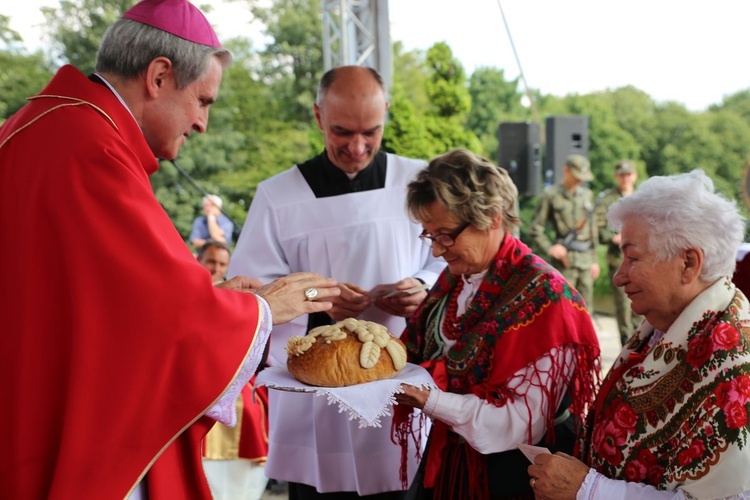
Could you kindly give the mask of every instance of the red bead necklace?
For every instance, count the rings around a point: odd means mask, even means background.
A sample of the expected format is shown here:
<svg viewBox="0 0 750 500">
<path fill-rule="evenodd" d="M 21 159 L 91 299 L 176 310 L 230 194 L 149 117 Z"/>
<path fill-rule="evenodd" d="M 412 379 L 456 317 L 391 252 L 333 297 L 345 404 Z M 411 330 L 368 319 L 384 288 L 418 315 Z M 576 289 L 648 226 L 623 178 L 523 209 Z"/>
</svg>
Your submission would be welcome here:
<svg viewBox="0 0 750 500">
<path fill-rule="evenodd" d="M 461 321 L 457 316 L 458 302 L 458 298 L 464 285 L 464 280 L 460 279 L 451 294 L 448 300 L 448 304 L 445 310 L 442 327 L 442 333 L 447 339 L 454 340 L 458 340 L 461 335 L 458 327 Z"/>
</svg>

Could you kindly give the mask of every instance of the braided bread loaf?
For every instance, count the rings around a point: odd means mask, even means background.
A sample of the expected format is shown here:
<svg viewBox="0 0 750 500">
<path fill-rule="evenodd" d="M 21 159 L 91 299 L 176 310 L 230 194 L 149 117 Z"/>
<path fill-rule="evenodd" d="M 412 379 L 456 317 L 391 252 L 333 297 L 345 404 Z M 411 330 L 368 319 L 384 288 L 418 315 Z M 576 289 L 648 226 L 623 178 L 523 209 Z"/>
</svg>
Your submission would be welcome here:
<svg viewBox="0 0 750 500">
<path fill-rule="evenodd" d="M 406 364 L 406 350 L 404 344 L 398 339 L 390 334 L 385 327 L 377 323 L 350 318 L 334 324 L 318 327 L 310 331 L 307 336 L 295 336 L 289 340 L 286 348 L 288 355 L 287 366 L 289 371 L 297 380 L 310 385 L 325 387 L 341 387 L 394 377 Z"/>
</svg>

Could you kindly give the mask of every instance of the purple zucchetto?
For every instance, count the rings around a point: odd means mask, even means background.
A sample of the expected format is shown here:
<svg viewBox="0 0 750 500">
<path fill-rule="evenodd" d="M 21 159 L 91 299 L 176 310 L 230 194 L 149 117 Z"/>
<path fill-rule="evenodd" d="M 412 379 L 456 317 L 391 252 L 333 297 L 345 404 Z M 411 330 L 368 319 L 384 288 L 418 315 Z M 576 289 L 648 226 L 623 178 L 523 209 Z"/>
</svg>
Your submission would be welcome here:
<svg viewBox="0 0 750 500">
<path fill-rule="evenodd" d="M 196 7 L 186 0 L 142 0 L 126 12 L 122 17 L 157 28 L 194 43 L 214 47 L 222 47 L 214 30 L 202 12 Z"/>
</svg>

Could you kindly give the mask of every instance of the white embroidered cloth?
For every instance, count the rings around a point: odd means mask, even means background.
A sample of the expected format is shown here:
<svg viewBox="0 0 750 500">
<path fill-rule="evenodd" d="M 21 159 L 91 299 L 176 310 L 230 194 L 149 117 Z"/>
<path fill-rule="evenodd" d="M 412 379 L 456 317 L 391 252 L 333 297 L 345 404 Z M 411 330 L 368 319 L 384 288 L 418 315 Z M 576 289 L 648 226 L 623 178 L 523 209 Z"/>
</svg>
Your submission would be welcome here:
<svg viewBox="0 0 750 500">
<path fill-rule="evenodd" d="M 381 427 L 380 417 L 392 415 L 391 408 L 395 401 L 394 395 L 400 391 L 400 385 L 405 384 L 428 388 L 435 388 L 436 386 L 432 378 L 424 368 L 418 365 L 407 363 L 406 367 L 393 378 L 344 387 L 334 388 L 310 386 L 295 379 L 285 367 L 269 367 L 260 372 L 256 379 L 256 387 L 266 386 L 272 389 L 287 391 L 313 393 L 317 396 L 326 396 L 329 404 L 338 403 L 340 413 L 348 412 L 350 420 L 359 419 L 359 428 L 370 427 Z"/>
</svg>

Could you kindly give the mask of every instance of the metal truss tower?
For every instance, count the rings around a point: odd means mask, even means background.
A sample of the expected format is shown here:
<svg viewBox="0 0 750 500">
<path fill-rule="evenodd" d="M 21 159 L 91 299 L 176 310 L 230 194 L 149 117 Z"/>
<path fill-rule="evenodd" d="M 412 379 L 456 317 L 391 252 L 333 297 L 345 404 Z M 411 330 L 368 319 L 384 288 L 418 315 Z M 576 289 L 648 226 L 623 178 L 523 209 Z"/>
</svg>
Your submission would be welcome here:
<svg viewBox="0 0 750 500">
<path fill-rule="evenodd" d="M 321 0 L 323 17 L 323 50 L 325 70 L 344 65 L 362 65 L 375 68 L 382 76 L 388 89 L 392 82 L 392 70 L 388 5 L 388 0 Z"/>
</svg>

